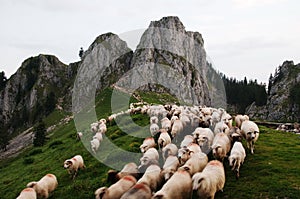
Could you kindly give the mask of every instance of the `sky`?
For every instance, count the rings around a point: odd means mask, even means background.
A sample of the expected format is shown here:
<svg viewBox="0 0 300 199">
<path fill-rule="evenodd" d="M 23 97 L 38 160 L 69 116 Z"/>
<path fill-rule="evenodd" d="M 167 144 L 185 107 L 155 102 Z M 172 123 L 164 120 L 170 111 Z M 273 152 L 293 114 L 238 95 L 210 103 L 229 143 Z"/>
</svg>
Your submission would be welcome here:
<svg viewBox="0 0 300 199">
<path fill-rule="evenodd" d="M 7 77 L 15 73 L 25 59 L 42 54 L 51 54 L 59 58 L 63 63 L 69 64 L 80 60 L 78 54 L 80 47 L 87 49 L 97 36 L 108 32 L 112 32 L 119 35 L 125 35 L 130 31 L 146 29 L 152 20 L 158 20 L 165 16 L 178 16 L 188 31 L 196 31 L 202 34 L 206 51 L 215 68 L 229 77 L 234 77 L 240 80 L 246 76 L 248 80 L 253 79 L 266 84 L 271 73 L 286 60 L 293 60 L 295 64 L 300 63 L 300 1 L 296 0 L 173 0 L 153 0 L 149 1 L 137 0 L 113 0 L 109 1 L 97 0 L 0 0 L 0 24 L 1 28 L 0 35 L 0 71 L 4 71 Z"/>
</svg>

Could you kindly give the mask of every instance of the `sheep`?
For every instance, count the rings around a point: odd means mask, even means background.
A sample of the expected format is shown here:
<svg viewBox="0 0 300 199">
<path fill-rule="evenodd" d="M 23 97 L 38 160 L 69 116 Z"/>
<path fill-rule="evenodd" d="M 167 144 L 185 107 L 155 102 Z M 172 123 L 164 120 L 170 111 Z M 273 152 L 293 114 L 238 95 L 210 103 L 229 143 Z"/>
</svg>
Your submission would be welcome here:
<svg viewBox="0 0 300 199">
<path fill-rule="evenodd" d="M 24 188 L 16 199 L 36 199 L 37 197 L 36 191 L 32 188 L 25 188 L 25 190 Z"/>
<path fill-rule="evenodd" d="M 224 122 L 230 129 L 232 126 L 232 116 L 229 114 L 225 112 L 224 112 L 221 117 L 221 121 L 225 121 Z"/>
<path fill-rule="evenodd" d="M 199 198 L 209 198 L 213 199 L 217 191 L 223 190 L 225 183 L 225 173 L 223 164 L 220 161 L 216 160 L 211 160 L 206 166 L 202 172 L 197 173 L 192 177 L 193 185 L 193 191 L 196 191 Z"/>
<path fill-rule="evenodd" d="M 96 138 L 90 141 L 92 153 L 93 152 L 95 155 L 98 150 L 100 145 L 100 141 Z"/>
<path fill-rule="evenodd" d="M 162 184 L 162 180 L 161 169 L 158 165 L 150 165 L 146 170 L 142 177 L 137 181 L 137 183 L 141 183 L 145 184 L 149 186 L 152 192 L 156 191 L 158 187 Z"/>
<path fill-rule="evenodd" d="M 107 181 L 114 183 L 116 182 L 123 177 L 127 175 L 129 175 L 134 176 L 137 180 L 139 177 L 139 171 L 137 166 L 134 162 L 130 162 L 130 163 L 125 164 L 121 171 L 119 172 L 118 172 L 115 170 L 109 170 L 108 173 L 108 179 Z"/>
<path fill-rule="evenodd" d="M 191 122 L 190 119 L 187 114 L 185 114 L 181 113 L 179 116 L 179 118 L 182 123 L 183 127 L 187 127 Z"/>
<path fill-rule="evenodd" d="M 239 178 L 239 173 L 240 165 L 243 164 L 244 160 L 246 156 L 246 153 L 244 148 L 241 142 L 235 142 L 232 148 L 230 155 L 228 159 L 229 160 L 229 164 L 232 168 L 232 170 L 236 172 L 236 178 Z"/>
<path fill-rule="evenodd" d="M 173 139 L 177 136 L 180 135 L 180 134 L 183 130 L 183 122 L 179 119 L 177 120 L 175 120 L 172 126 L 171 133 L 171 135 Z"/>
<path fill-rule="evenodd" d="M 156 145 L 154 138 L 150 137 L 149 138 L 145 138 L 142 145 L 140 147 L 141 152 L 144 153 L 150 148 L 154 148 Z"/>
<path fill-rule="evenodd" d="M 77 155 L 73 157 L 73 158 L 65 160 L 64 163 L 64 168 L 67 169 L 69 174 L 71 174 L 72 178 L 74 179 L 77 174 L 77 173 L 79 169 L 83 169 L 85 168 L 84 161 L 81 155 Z"/>
<path fill-rule="evenodd" d="M 96 122 L 91 124 L 90 123 L 91 131 L 91 132 L 96 133 L 98 130 L 98 125 L 100 125 Z"/>
<path fill-rule="evenodd" d="M 151 148 L 147 150 L 140 159 L 140 167 L 139 165 L 138 169 L 140 172 L 144 172 L 145 169 L 149 166 L 153 164 L 158 164 L 159 156 L 159 155 L 158 151 L 154 148 Z"/>
<path fill-rule="evenodd" d="M 178 150 L 177 146 L 174 144 L 172 143 L 167 144 L 164 148 L 163 146 L 162 153 L 163 159 L 166 160 L 168 156 L 172 155 L 177 156 Z"/>
<path fill-rule="evenodd" d="M 173 115 L 170 120 L 172 125 L 173 125 L 173 124 L 175 120 L 179 120 L 178 116 Z"/>
<path fill-rule="evenodd" d="M 122 195 L 121 199 L 151 199 L 152 195 L 152 192 L 149 186 L 146 184 L 141 183 L 137 183 L 125 193 Z"/>
<path fill-rule="evenodd" d="M 158 141 L 158 146 L 161 148 L 165 147 L 167 144 L 171 143 L 171 138 L 169 134 L 163 129 L 161 129 L 162 131 L 160 134 L 157 143 Z"/>
<path fill-rule="evenodd" d="M 113 115 L 108 116 L 107 121 L 109 121 L 110 125 L 112 124 L 113 120 L 117 119 L 116 118 L 116 114 L 111 114 Z"/>
<path fill-rule="evenodd" d="M 153 199 L 190 199 L 192 196 L 192 181 L 191 177 L 189 173 L 185 171 L 178 171 L 174 173 L 174 174 L 163 186 L 159 191 L 154 194 Z"/>
<path fill-rule="evenodd" d="M 77 140 L 81 140 L 83 136 L 83 133 L 81 132 L 77 132 L 76 136 Z"/>
<path fill-rule="evenodd" d="M 102 187 L 96 190 L 95 193 L 95 198 L 98 199 L 114 199 L 119 198 L 132 187 L 136 184 L 137 181 L 136 180 L 133 176 L 128 175 L 123 177 L 118 181 L 107 188 L 108 187 Z"/>
<path fill-rule="evenodd" d="M 189 145 L 194 142 L 194 137 L 190 135 L 186 135 L 182 141 L 180 145 L 180 146 L 182 149 L 185 145 L 187 147 Z"/>
<path fill-rule="evenodd" d="M 150 124 L 158 124 L 158 120 L 159 121 L 157 116 L 151 116 L 150 119 Z"/>
<path fill-rule="evenodd" d="M 211 126 L 212 120 L 212 116 L 210 115 L 200 115 L 199 118 L 199 126 L 205 128 L 207 128 Z"/>
<path fill-rule="evenodd" d="M 171 155 L 169 156 L 168 156 L 163 166 L 162 174 L 164 178 L 165 181 L 169 180 L 172 176 L 177 170 L 179 166 L 179 161 L 177 157 L 172 155 Z"/>
<path fill-rule="evenodd" d="M 180 148 L 178 151 L 178 156 L 180 164 L 181 165 L 182 165 L 190 158 L 193 153 L 196 153 L 201 152 L 201 148 L 197 144 L 193 143 L 189 145 L 190 146 Z"/>
<path fill-rule="evenodd" d="M 213 141 L 212 148 L 213 156 L 217 159 L 223 161 L 224 158 L 227 157 L 227 153 L 229 152 L 231 147 L 231 143 L 229 137 L 224 133 L 219 133 L 217 134 L 216 134 Z"/>
<path fill-rule="evenodd" d="M 214 128 L 217 123 L 221 121 L 221 117 L 225 111 L 224 109 L 220 108 L 215 110 L 214 110 L 212 114 L 212 118 L 211 123 L 212 121 L 212 127 Z"/>
<path fill-rule="evenodd" d="M 34 182 L 30 182 L 27 184 L 27 188 L 33 188 L 35 191 L 37 195 L 37 198 L 48 198 L 50 193 L 54 191 L 56 188 L 58 184 L 56 176 L 52 174 L 46 174 L 45 176 L 41 178 L 38 182 L 32 181 Z"/>
<path fill-rule="evenodd" d="M 249 116 L 245 115 L 239 115 L 241 114 L 235 116 L 235 122 L 237 127 L 240 128 L 241 128 L 242 122 L 248 120 L 249 120 Z"/>
<path fill-rule="evenodd" d="M 235 126 L 233 128 L 232 126 L 229 130 L 229 137 L 233 146 L 234 142 L 238 141 L 241 142 L 243 137 L 239 128 Z"/>
<path fill-rule="evenodd" d="M 101 132 L 97 132 L 93 137 L 93 139 L 98 139 L 100 143 L 103 139 L 103 137 Z"/>
<path fill-rule="evenodd" d="M 150 130 L 151 136 L 155 136 L 159 131 L 159 127 L 157 123 L 154 123 L 150 125 Z"/>
<path fill-rule="evenodd" d="M 229 128 L 227 124 L 223 121 L 218 122 L 215 126 L 214 131 L 214 135 L 218 134 L 219 133 L 224 133 L 228 135 L 229 133 Z"/>
<path fill-rule="evenodd" d="M 192 133 L 196 142 L 200 147 L 202 152 L 205 152 L 203 153 L 208 154 L 210 152 L 212 143 L 214 138 L 214 134 L 209 128 L 205 128 L 199 127 L 198 128 L 197 127 L 193 133 Z"/>
<path fill-rule="evenodd" d="M 183 166 L 179 168 L 185 170 L 190 173 L 190 174 L 192 177 L 195 173 L 200 172 L 204 169 L 208 162 L 208 158 L 206 154 L 201 152 L 197 152 L 199 153 L 193 153 L 189 159 L 187 160 Z"/>
<path fill-rule="evenodd" d="M 161 128 L 165 129 L 168 133 L 171 129 L 172 125 L 170 120 L 166 117 L 165 117 L 161 119 Z"/>
<path fill-rule="evenodd" d="M 105 123 L 100 123 L 102 124 L 99 124 L 98 128 L 98 132 L 102 132 L 100 133 L 105 134 L 107 131 L 107 127 Z"/>
<path fill-rule="evenodd" d="M 244 138 L 246 139 L 247 143 L 247 148 L 251 150 L 251 154 L 254 154 L 254 145 L 257 140 L 258 140 L 259 134 L 259 129 L 257 125 L 257 124 L 252 121 L 247 121 L 247 120 L 243 122 L 241 126 L 241 132 Z"/>
<path fill-rule="evenodd" d="M 106 119 L 103 118 L 99 120 L 98 123 L 101 124 L 106 124 L 107 120 L 106 122 Z"/>
</svg>

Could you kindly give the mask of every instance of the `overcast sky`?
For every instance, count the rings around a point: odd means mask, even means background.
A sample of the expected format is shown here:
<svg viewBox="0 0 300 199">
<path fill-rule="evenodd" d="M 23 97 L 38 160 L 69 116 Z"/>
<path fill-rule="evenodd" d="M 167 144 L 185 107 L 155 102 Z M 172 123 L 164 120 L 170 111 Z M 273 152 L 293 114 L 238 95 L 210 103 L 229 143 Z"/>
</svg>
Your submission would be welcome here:
<svg viewBox="0 0 300 199">
<path fill-rule="evenodd" d="M 213 63 L 215 68 L 230 77 L 256 79 L 260 82 L 267 82 L 270 74 L 274 72 L 275 68 L 280 65 L 286 60 L 292 60 L 296 63 L 300 63 L 300 1 L 296 0 L 173 0 L 150 0 L 146 1 L 138 0 L 103 1 L 99 0 L 0 0 L 0 23 L 1 27 L 0 36 L 0 71 L 4 70 L 7 76 L 13 75 L 20 66 L 22 62 L 29 57 L 41 54 L 51 54 L 57 56 L 63 63 L 68 64 L 79 60 L 78 53 L 80 47 L 87 49 L 98 35 L 108 32 L 119 34 L 125 34 L 129 31 L 147 28 L 151 21 L 160 19 L 165 16 L 178 16 L 188 31 L 199 31 L 204 38 L 206 51 Z"/>
</svg>

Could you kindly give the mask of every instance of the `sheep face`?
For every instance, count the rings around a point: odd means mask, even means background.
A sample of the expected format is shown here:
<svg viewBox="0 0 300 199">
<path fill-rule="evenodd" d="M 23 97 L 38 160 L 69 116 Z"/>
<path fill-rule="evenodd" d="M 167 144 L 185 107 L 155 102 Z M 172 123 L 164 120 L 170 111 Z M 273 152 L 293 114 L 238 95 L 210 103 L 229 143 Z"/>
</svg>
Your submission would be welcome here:
<svg viewBox="0 0 300 199">
<path fill-rule="evenodd" d="M 198 190 L 201 184 L 201 183 L 204 179 L 200 173 L 195 173 L 197 174 L 193 175 L 192 179 L 193 185 L 193 189 L 194 191 Z"/>
<path fill-rule="evenodd" d="M 64 168 L 67 169 L 71 168 L 73 164 L 74 163 L 70 160 L 66 160 L 64 163 Z"/>
<path fill-rule="evenodd" d="M 94 198 L 98 199 L 102 199 L 107 190 L 107 187 L 104 187 L 100 188 L 95 191 L 95 195 L 96 197 Z"/>
<path fill-rule="evenodd" d="M 190 156 L 190 152 L 188 148 L 186 147 L 184 147 L 178 150 L 178 157 L 180 164 L 184 164 L 189 158 Z"/>
<path fill-rule="evenodd" d="M 258 132 L 256 131 L 252 131 L 254 132 L 251 131 L 249 132 L 247 132 L 247 139 L 250 140 L 254 140 L 257 136 Z"/>
</svg>

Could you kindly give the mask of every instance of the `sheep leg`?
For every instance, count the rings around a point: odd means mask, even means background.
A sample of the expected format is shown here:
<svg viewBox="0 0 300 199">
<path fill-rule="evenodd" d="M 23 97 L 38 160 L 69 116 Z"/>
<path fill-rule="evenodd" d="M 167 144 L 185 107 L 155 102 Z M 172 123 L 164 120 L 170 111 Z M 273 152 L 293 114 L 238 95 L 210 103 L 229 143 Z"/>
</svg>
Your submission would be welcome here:
<svg viewBox="0 0 300 199">
<path fill-rule="evenodd" d="M 250 143 L 251 150 L 251 154 L 254 154 L 254 142 L 252 140 Z"/>
</svg>

